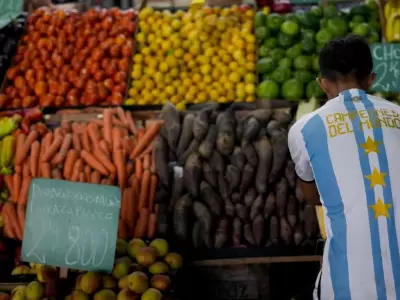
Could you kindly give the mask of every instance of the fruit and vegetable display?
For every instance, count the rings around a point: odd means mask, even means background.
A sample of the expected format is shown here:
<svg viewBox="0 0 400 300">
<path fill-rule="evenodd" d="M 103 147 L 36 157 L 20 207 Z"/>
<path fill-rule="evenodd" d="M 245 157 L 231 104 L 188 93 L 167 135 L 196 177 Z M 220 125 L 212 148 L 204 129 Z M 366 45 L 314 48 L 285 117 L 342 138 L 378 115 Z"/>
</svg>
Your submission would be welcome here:
<svg viewBox="0 0 400 300">
<path fill-rule="evenodd" d="M 71 287 L 57 279 L 58 269 L 54 267 L 32 263 L 28 265 L 22 264 L 13 269 L 13 275 L 30 274 L 35 274 L 37 279 L 27 284 L 16 287 L 11 293 L 11 297 L 5 294 L 0 295 L 0 299 L 58 299 L 65 294 L 65 299 L 70 299 L 119 300 L 137 299 L 148 300 L 156 300 L 167 299 L 172 290 L 173 277 L 182 266 L 183 260 L 180 254 L 170 251 L 167 241 L 163 239 L 154 239 L 148 244 L 140 239 L 133 239 L 129 241 L 118 240 L 114 267 L 111 274 L 104 274 L 96 272 L 72 272 L 71 276 L 76 276 L 75 284 Z"/>
<path fill-rule="evenodd" d="M 323 98 L 324 94 L 316 81 L 319 72 L 318 57 L 319 50 L 328 42 L 334 38 L 341 37 L 351 34 L 365 36 L 370 44 L 380 42 L 380 36 L 379 9 L 374 1 L 351 8 L 349 11 L 338 10 L 333 4 L 326 7 L 315 6 L 309 11 L 299 11 L 291 14 L 281 15 L 274 13 L 267 15 L 262 11 L 258 12 L 255 17 L 255 34 L 259 44 L 257 68 L 260 78 L 260 82 L 257 88 L 257 95 L 259 99 L 283 99 L 291 101 L 298 101 L 302 99 L 308 99 L 312 97 Z"/>
<path fill-rule="evenodd" d="M 121 209 L 118 236 L 125 239 L 134 238 L 154 237 L 156 230 L 157 216 L 154 201 L 158 181 L 155 175 L 155 168 L 152 143 L 163 123 L 157 120 L 151 121 L 138 128 L 131 112 L 126 112 L 119 108 L 102 110 L 103 118 L 90 121 L 86 123 L 70 122 L 62 122 L 61 126 L 53 130 L 49 130 L 46 126 L 32 125 L 29 132 L 25 133 L 20 130 L 15 134 L 15 145 L 14 172 L 4 176 L 5 184 L 10 194 L 9 199 L 4 205 L 2 212 L 4 223 L 4 231 L 7 236 L 21 241 L 24 229 L 25 209 L 28 198 L 28 191 L 32 178 L 48 178 L 90 183 L 120 186 L 122 193 Z"/>
<path fill-rule="evenodd" d="M 289 158 L 287 139 L 288 127 L 292 120 L 291 116 L 283 111 L 272 111 L 268 109 L 256 109 L 245 112 L 235 111 L 235 103 L 222 112 L 218 112 L 215 105 L 209 104 L 196 113 L 190 112 L 182 114 L 171 104 L 165 104 L 161 113 L 164 124 L 155 143 L 156 172 L 161 185 L 157 195 L 160 210 L 158 232 L 164 234 L 170 233 L 179 242 L 187 243 L 195 248 L 213 248 L 232 247 L 241 245 L 263 247 L 275 245 L 297 246 L 313 245 L 318 235 L 317 221 L 313 205 L 305 205 L 299 182 L 296 176 L 293 162 Z"/>
<path fill-rule="evenodd" d="M 225 102 L 242 101 L 250 102 L 254 101 L 256 80 L 255 72 L 256 56 L 256 40 L 253 32 L 254 28 L 254 10 L 246 5 L 239 7 L 235 5 L 229 8 L 208 7 L 186 11 L 178 11 L 174 13 L 169 11 L 156 11 L 151 8 L 145 8 L 139 13 L 138 22 L 139 31 L 136 36 L 137 51 L 133 58 L 132 82 L 129 92 L 129 97 L 124 104 L 163 104 L 169 101 L 175 104 L 183 106 L 187 103 L 197 103 L 209 101 Z"/>
<path fill-rule="evenodd" d="M 126 81 L 134 45 L 133 36 L 136 25 L 136 13 L 132 10 L 123 11 L 118 9 L 100 10 L 91 9 L 83 13 L 72 11 L 41 9 L 28 16 L 26 33 L 17 49 L 17 53 L 13 60 L 13 66 L 7 70 L 5 87 L 0 97 L 0 108 L 24 108 L 38 105 L 42 107 L 59 106 L 122 105 L 126 89 Z"/>
<path fill-rule="evenodd" d="M 386 41 L 386 42 L 390 43 L 395 42 L 399 42 L 400 40 L 400 8 L 396 2 L 388 1 L 384 4 L 384 12 L 385 24 L 384 33 Z"/>
</svg>

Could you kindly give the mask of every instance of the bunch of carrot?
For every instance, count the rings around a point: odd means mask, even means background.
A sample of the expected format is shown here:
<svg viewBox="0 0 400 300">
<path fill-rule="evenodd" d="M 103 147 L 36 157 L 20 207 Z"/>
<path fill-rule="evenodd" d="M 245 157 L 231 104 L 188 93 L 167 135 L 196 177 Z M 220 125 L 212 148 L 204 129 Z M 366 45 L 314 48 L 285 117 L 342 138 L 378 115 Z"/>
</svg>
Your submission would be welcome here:
<svg viewBox="0 0 400 300">
<path fill-rule="evenodd" d="M 32 130 L 26 135 L 22 133 L 18 134 L 16 143 L 15 166 L 15 174 L 6 176 L 5 181 L 11 196 L 11 202 L 7 203 L 3 213 L 6 234 L 11 238 L 22 239 L 25 215 L 25 207 L 27 202 L 30 183 L 33 177 L 48 178 L 97 184 L 116 185 L 121 188 L 122 196 L 119 227 L 118 234 L 120 238 L 145 237 L 152 238 L 155 234 L 157 219 L 157 206 L 153 204 L 157 187 L 157 178 L 155 174 L 155 162 L 153 152 L 153 143 L 162 125 L 162 121 L 154 121 L 141 128 L 137 128 L 132 114 L 120 108 L 112 108 L 103 110 L 103 118 L 92 120 L 86 123 L 70 122 L 64 122 L 52 132 L 43 133 Z"/>
</svg>

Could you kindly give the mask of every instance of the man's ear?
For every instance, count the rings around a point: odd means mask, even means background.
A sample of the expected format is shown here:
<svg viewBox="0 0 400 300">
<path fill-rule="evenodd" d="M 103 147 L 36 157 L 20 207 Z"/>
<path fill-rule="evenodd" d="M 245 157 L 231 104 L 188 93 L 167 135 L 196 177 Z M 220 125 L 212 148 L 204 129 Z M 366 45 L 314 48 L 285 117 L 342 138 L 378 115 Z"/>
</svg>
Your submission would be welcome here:
<svg viewBox="0 0 400 300">
<path fill-rule="evenodd" d="M 327 94 L 328 94 L 328 92 L 325 82 L 323 78 L 317 78 L 316 80 L 319 85 L 323 91 Z"/>
</svg>

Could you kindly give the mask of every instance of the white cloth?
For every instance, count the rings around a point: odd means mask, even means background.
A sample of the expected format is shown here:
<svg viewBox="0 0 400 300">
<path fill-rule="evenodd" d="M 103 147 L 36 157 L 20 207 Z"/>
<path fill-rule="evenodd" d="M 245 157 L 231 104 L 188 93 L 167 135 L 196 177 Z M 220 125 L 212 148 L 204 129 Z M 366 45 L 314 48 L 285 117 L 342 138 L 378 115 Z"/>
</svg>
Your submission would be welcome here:
<svg viewBox="0 0 400 300">
<path fill-rule="evenodd" d="M 290 130 L 288 140 L 290 153 L 295 163 L 298 176 L 305 181 L 315 181 L 321 197 L 324 213 L 327 236 L 323 260 L 321 282 L 321 300 L 349 300 L 400 299 L 400 254 L 399 250 L 400 224 L 400 107 L 390 102 L 367 94 L 361 90 L 354 89 L 345 91 L 314 112 L 305 116 L 295 123 Z"/>
</svg>

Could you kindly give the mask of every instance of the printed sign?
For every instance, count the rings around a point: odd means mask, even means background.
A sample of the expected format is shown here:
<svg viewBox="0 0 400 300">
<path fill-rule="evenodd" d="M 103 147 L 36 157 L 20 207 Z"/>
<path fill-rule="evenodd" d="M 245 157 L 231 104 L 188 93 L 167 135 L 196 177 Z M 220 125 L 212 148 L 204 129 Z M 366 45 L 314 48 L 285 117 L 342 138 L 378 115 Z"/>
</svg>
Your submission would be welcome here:
<svg viewBox="0 0 400 300">
<path fill-rule="evenodd" d="M 39 179 L 34 179 L 31 184 L 29 192 L 24 235 L 22 247 L 22 260 L 24 261 L 82 270 L 111 272 L 113 267 L 116 244 L 121 196 L 119 187 L 91 184 L 70 182 L 61 180 Z"/>
<path fill-rule="evenodd" d="M 372 90 L 378 92 L 400 92 L 400 44 L 375 44 L 371 46 L 371 50 L 373 58 L 374 67 L 374 71 L 377 75 L 377 79 L 372 87 Z"/>
</svg>

